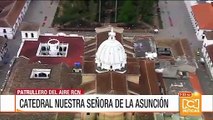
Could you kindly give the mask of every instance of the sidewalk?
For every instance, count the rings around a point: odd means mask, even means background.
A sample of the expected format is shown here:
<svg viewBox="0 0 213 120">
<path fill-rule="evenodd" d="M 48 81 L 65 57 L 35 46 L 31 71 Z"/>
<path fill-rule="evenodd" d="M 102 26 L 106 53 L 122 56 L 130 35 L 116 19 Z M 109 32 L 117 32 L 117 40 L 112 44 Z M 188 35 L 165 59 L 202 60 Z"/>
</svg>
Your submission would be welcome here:
<svg viewBox="0 0 213 120">
<path fill-rule="evenodd" d="M 201 65 L 203 64 L 199 63 L 198 59 L 199 61 L 200 57 L 202 57 L 202 55 L 201 53 L 199 57 L 198 55 L 196 58 L 198 64 L 198 68 L 196 72 L 197 75 L 201 86 L 202 86 L 203 94 L 208 95 L 213 95 L 213 80 L 212 82 L 210 75 L 209 77 L 210 72 L 207 70 L 207 66 L 205 65 Z"/>
</svg>

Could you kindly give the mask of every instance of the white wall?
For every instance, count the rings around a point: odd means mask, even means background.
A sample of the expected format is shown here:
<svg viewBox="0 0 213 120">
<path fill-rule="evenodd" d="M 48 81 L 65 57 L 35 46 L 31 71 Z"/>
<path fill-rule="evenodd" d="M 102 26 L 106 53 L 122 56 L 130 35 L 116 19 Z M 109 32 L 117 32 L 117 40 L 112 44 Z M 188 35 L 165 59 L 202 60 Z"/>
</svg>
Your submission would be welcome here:
<svg viewBox="0 0 213 120">
<path fill-rule="evenodd" d="M 212 78 L 213 76 L 213 60 L 212 62 L 206 50 L 206 47 L 203 47 L 202 49 L 204 60 L 205 58 L 205 62 L 210 72 L 211 76 Z"/>
<path fill-rule="evenodd" d="M 204 34 L 204 30 L 198 28 L 200 27 L 197 27 L 197 28 L 196 35 L 198 39 L 198 40 L 203 41 L 203 39 L 204 41 L 203 36 L 206 36 Z"/>
<path fill-rule="evenodd" d="M 25 14 L 27 10 L 31 0 L 27 0 L 27 1 L 22 9 L 22 10 L 17 19 L 16 18 L 16 23 L 12 26 L 14 27 L 0 27 L 0 36 L 7 37 L 9 39 L 13 39 L 16 32 L 18 28 L 18 27 L 22 21 Z M 3 33 L 3 29 L 6 29 L 6 33 Z"/>
<path fill-rule="evenodd" d="M 6 38 L 7 37 L 9 39 L 13 39 L 14 33 L 14 31 L 12 31 L 12 28 L 8 28 L 7 26 L 7 28 L 3 27 L 0 27 L 0 36 L 2 36 Z M 3 32 L 4 28 L 6 31 L 6 33 Z"/>
<path fill-rule="evenodd" d="M 39 31 L 21 31 L 22 41 L 37 41 L 39 36 Z M 33 37 L 32 35 L 33 33 Z M 27 35 L 27 36 L 26 37 L 26 35 Z"/>
<path fill-rule="evenodd" d="M 18 28 L 18 27 L 21 23 L 28 8 L 31 0 L 27 0 L 24 6 L 21 11 L 21 12 L 16 20 L 16 22 L 13 27 L 13 28 L 15 31 L 16 32 Z"/>
<path fill-rule="evenodd" d="M 212 40 L 208 40 L 204 34 L 204 39 L 202 48 L 203 47 L 208 46 L 213 44 L 213 38 Z"/>
</svg>

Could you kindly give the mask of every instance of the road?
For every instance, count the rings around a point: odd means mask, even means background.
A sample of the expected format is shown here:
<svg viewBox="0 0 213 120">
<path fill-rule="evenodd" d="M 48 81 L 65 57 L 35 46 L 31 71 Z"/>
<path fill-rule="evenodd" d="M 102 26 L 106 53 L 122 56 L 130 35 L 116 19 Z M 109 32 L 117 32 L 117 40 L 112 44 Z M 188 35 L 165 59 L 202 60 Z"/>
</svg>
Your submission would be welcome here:
<svg viewBox="0 0 213 120">
<path fill-rule="evenodd" d="M 29 6 L 28 10 L 25 15 L 23 21 L 26 22 L 31 22 L 39 24 L 41 28 L 40 29 L 41 32 L 43 33 L 48 31 L 50 32 L 54 32 L 54 29 L 50 28 L 52 22 L 58 5 L 58 1 L 54 0 L 52 1 L 48 1 L 32 0 Z M 6 65 L 0 67 L 0 87 L 2 86 L 5 81 L 6 76 L 8 72 L 10 69 L 10 65 L 12 58 L 17 55 L 17 52 L 19 48 L 22 41 L 21 38 L 21 34 L 19 29 L 18 29 L 14 39 L 10 40 L 8 40 L 8 51 L 7 55 L 10 57 L 6 60 L 8 60 L 8 64 L 4 64 Z M 48 17 L 45 23 L 46 23 L 45 26 L 42 27 L 42 23 L 44 22 L 44 18 L 45 16 L 49 16 Z"/>
<path fill-rule="evenodd" d="M 159 1 L 159 6 L 161 10 L 161 16 L 163 23 L 163 25 L 164 29 L 161 29 L 158 35 L 155 36 L 158 38 L 186 38 L 189 42 L 193 50 L 193 51 L 198 49 L 196 48 L 201 48 L 202 42 L 198 41 L 196 37 L 195 32 L 191 23 L 189 15 L 185 6 L 184 1 Z M 205 95 L 206 94 L 212 95 L 213 93 L 213 81 L 210 80 L 210 78 L 207 73 L 208 73 L 205 67 L 198 63 L 198 66 L 197 73 L 199 77 L 199 81 Z"/>
<path fill-rule="evenodd" d="M 195 50 L 201 46 L 202 42 L 198 41 L 196 37 L 195 32 L 192 26 L 192 24 L 190 20 L 189 15 L 185 6 L 184 1 L 159 1 L 159 5 L 161 12 L 161 16 L 163 23 L 163 25 L 164 29 L 160 30 L 158 35 L 155 37 L 162 38 L 186 38 L 189 42 L 190 43 L 192 48 Z"/>
<path fill-rule="evenodd" d="M 58 3 L 59 5 L 59 0 L 48 0 L 44 1 L 36 0 L 32 0 L 30 4 L 29 8 L 24 18 L 24 21 L 29 22 L 31 22 L 36 23 L 40 25 L 40 32 L 43 33 L 49 32 L 56 33 L 55 29 L 50 27 L 52 26 L 51 25 L 55 15 L 55 13 L 57 9 Z M 47 17 L 46 21 L 45 18 L 45 17 Z M 44 27 L 43 24 L 43 23 L 45 23 Z"/>
<path fill-rule="evenodd" d="M 17 32 L 14 39 L 8 40 L 8 51 L 7 53 L 8 57 L 7 61 L 8 59 L 8 63 L 3 66 L 0 67 L 0 87 L 2 86 L 5 81 L 6 76 L 8 72 L 10 69 L 10 65 L 11 61 L 14 57 L 15 56 L 16 56 L 18 50 L 21 43 L 21 35 L 20 31 L 17 31 Z"/>
</svg>

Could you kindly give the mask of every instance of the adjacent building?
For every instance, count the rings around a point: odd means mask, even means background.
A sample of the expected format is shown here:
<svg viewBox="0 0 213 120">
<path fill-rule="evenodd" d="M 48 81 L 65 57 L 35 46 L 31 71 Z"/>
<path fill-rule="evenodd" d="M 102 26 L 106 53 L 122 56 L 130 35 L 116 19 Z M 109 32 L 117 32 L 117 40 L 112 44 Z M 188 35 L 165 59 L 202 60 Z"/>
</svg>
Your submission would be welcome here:
<svg viewBox="0 0 213 120">
<path fill-rule="evenodd" d="M 23 19 L 25 14 L 27 10 L 31 0 L 3 0 L 1 1 L 0 2 L 0 36 L 2 36 L 7 39 L 13 39 L 16 32 Z"/>
<path fill-rule="evenodd" d="M 84 43 L 84 39 L 82 36 L 74 35 L 73 34 L 67 35 L 63 33 L 53 34 L 47 33 L 49 34 L 40 34 L 40 31 L 37 25 L 31 25 L 31 23 L 28 27 L 26 26 L 22 26 L 22 27 L 24 31 L 20 32 L 22 33 L 22 41 L 21 46 L 17 54 L 17 57 L 22 56 L 29 58 L 29 61 L 32 63 L 38 62 L 44 64 L 57 64 L 64 63 L 71 67 L 75 66 L 75 64 L 82 63 L 83 49 Z"/>
<path fill-rule="evenodd" d="M 205 60 L 206 66 L 208 67 L 210 74 L 211 77 L 213 77 L 213 51 L 212 53 L 213 49 L 213 45 L 210 45 L 202 49 L 203 51 L 203 56 Z"/>
<path fill-rule="evenodd" d="M 213 62 L 213 55 L 212 57 L 213 53 L 212 54 L 213 46 L 213 31 L 207 31 L 203 33 L 205 34 L 205 35 L 201 51 L 202 52 L 202 56 L 200 57 L 204 58 L 204 61 L 208 69 L 210 76 L 213 77 L 213 65 L 212 60 Z"/>
<path fill-rule="evenodd" d="M 185 1 L 187 9 L 188 9 L 189 15 L 193 26 L 197 37 L 199 39 L 197 40 L 203 41 L 205 38 L 205 33 L 206 31 L 210 32 L 208 31 L 213 31 L 213 2 L 208 1 L 204 2 L 190 1 Z"/>
<path fill-rule="evenodd" d="M 135 57 L 141 58 L 145 58 L 153 60 L 157 58 L 157 50 L 155 42 L 153 37 L 151 36 L 138 36 L 134 37 L 134 47 Z"/>
<path fill-rule="evenodd" d="M 25 41 L 37 41 L 39 37 L 40 33 L 40 29 L 38 24 L 35 23 L 23 22 L 22 23 L 20 26 L 21 34 L 23 43 Z"/>
</svg>

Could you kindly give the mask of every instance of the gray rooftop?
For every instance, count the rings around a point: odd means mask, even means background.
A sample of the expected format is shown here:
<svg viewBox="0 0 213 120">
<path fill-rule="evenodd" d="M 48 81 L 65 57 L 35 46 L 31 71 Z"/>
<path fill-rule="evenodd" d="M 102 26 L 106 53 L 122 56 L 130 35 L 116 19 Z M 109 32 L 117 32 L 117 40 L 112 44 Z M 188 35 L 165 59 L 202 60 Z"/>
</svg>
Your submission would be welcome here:
<svg viewBox="0 0 213 120">
<path fill-rule="evenodd" d="M 135 37 L 134 39 L 135 43 L 134 41 L 134 46 L 135 56 L 138 57 L 145 57 L 145 53 L 148 52 L 156 52 L 156 46 L 153 38 L 149 36 L 144 36 L 146 37 Z"/>
<path fill-rule="evenodd" d="M 164 83 L 166 90 L 166 94 L 169 95 L 179 95 L 177 94 L 181 91 L 192 91 L 193 93 L 193 89 L 190 83 L 189 79 L 184 79 L 180 80 L 168 78 L 164 78 Z"/>
</svg>

